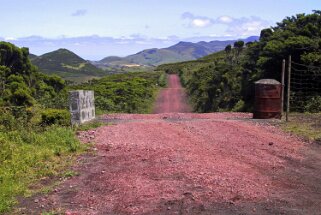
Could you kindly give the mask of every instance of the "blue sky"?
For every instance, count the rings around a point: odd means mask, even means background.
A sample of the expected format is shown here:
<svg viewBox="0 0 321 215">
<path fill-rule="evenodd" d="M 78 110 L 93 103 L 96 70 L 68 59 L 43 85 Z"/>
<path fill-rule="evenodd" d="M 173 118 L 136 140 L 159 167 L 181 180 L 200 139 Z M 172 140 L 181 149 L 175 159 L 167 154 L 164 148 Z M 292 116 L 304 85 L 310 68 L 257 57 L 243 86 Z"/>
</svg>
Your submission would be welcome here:
<svg viewBox="0 0 321 215">
<path fill-rule="evenodd" d="M 181 40 L 188 41 L 237 39 L 259 34 L 260 30 L 273 25 L 284 18 L 299 13 L 310 13 L 314 10 L 321 9 L 321 1 L 317 0 L 262 0 L 258 1 L 248 0 L 116 0 L 0 0 L 1 9 L 0 18 L 0 39 L 12 42 L 20 46 L 28 46 L 31 53 L 40 54 L 60 48 L 68 48 L 87 59 L 96 60 L 111 55 L 117 55 L 122 56 L 135 53 L 143 49 L 157 47 L 167 47 L 176 43 Z"/>
</svg>

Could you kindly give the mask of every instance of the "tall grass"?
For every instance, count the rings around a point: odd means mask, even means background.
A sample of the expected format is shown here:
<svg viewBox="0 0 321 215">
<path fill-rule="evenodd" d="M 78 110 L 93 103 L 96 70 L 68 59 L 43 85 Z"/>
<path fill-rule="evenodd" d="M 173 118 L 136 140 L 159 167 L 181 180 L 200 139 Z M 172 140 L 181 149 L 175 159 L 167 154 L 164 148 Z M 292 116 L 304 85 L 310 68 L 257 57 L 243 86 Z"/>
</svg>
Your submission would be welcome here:
<svg viewBox="0 0 321 215">
<path fill-rule="evenodd" d="M 290 113 L 289 122 L 286 122 L 282 123 L 281 128 L 286 131 L 297 135 L 304 138 L 305 140 L 309 141 L 316 142 L 321 145 L 321 113 Z"/>
<path fill-rule="evenodd" d="M 8 130 L 1 129 L 0 132 L 0 213 L 8 211 L 16 202 L 16 196 L 25 196 L 30 193 L 29 186 L 35 184 L 40 179 L 57 175 L 62 170 L 70 164 L 72 157 L 84 148 L 76 138 L 72 129 L 67 127 L 52 126 L 44 129 L 37 129 L 23 128 Z"/>
</svg>

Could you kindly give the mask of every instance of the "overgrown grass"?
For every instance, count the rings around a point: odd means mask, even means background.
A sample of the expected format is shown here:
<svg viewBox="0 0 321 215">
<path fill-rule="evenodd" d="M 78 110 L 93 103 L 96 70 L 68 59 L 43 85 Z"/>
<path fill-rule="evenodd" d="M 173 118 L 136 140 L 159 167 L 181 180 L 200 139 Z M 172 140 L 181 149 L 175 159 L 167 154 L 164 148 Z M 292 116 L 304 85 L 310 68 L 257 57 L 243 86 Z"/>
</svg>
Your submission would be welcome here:
<svg viewBox="0 0 321 215">
<path fill-rule="evenodd" d="M 286 122 L 282 123 L 282 129 L 302 137 L 308 141 L 313 141 L 318 143 L 321 144 L 321 113 L 291 113 L 289 118 L 289 122 Z"/>
<path fill-rule="evenodd" d="M 38 131 L 27 129 L 8 131 L 0 131 L 0 213 L 8 211 L 16 202 L 16 196 L 27 196 L 31 194 L 30 186 L 36 184 L 39 179 L 55 176 L 64 169 L 71 164 L 74 156 L 85 149 L 76 138 L 72 129 L 67 127 L 52 126 L 45 129 L 45 131 Z"/>
<path fill-rule="evenodd" d="M 97 128 L 102 126 L 109 125 L 112 123 L 103 122 L 95 120 L 92 121 L 88 122 L 84 124 L 80 125 L 76 128 L 78 132 L 79 131 L 85 131 Z"/>
</svg>

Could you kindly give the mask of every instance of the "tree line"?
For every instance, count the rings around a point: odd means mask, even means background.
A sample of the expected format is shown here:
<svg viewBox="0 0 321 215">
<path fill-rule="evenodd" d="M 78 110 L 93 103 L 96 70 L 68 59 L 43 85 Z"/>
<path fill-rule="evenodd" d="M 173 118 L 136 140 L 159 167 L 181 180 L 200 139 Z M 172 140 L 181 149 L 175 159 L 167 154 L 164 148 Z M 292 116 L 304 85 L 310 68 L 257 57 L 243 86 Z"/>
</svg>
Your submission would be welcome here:
<svg viewBox="0 0 321 215">
<path fill-rule="evenodd" d="M 251 42 L 246 44 L 242 41 L 238 41 L 231 45 L 226 46 L 225 50 L 205 57 L 195 61 L 161 65 L 156 69 L 171 73 L 178 73 L 187 90 L 192 105 L 197 112 L 228 111 L 252 111 L 254 99 L 254 83 L 258 80 L 265 78 L 274 79 L 281 81 L 281 76 L 282 60 L 287 59 L 290 54 L 295 62 L 310 66 L 321 67 L 321 11 L 314 11 L 310 14 L 298 14 L 294 16 L 287 17 L 273 27 L 261 30 L 259 41 Z M 314 92 L 316 97 L 320 96 L 320 92 Z M 310 103 L 307 99 L 306 104 Z M 313 81 L 321 81 L 319 80 L 310 80 Z"/>
</svg>

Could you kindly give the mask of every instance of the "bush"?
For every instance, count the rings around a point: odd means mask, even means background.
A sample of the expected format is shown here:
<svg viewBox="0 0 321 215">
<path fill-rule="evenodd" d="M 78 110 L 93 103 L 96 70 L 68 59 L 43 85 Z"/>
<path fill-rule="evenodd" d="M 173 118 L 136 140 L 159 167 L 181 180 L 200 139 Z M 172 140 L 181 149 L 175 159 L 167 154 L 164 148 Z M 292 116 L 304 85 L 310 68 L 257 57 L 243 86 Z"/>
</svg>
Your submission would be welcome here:
<svg viewBox="0 0 321 215">
<path fill-rule="evenodd" d="M 158 80 L 158 83 L 160 87 L 166 87 L 167 83 L 167 76 L 164 72 L 163 74 L 161 74 Z"/>
<path fill-rule="evenodd" d="M 15 126 L 16 128 L 16 122 L 17 124 L 15 117 L 11 114 L 9 114 L 5 112 L 0 115 L 0 131 L 5 130 L 3 131 L 12 130 L 14 129 Z"/>
<path fill-rule="evenodd" d="M 307 102 L 304 108 L 305 112 L 316 113 L 321 112 L 321 96 L 315 96 L 311 98 L 307 101 Z"/>
<path fill-rule="evenodd" d="M 134 73 L 109 75 L 102 78 L 98 80 L 94 80 L 89 83 L 84 83 L 80 85 L 75 86 L 71 86 L 69 90 L 93 90 L 95 93 L 95 102 L 96 110 L 100 113 L 111 113 L 115 112 L 132 113 L 150 113 L 152 105 L 155 99 L 155 93 L 158 89 L 157 85 L 163 85 L 166 79 L 166 75 L 161 72 L 136 72 Z"/>
<path fill-rule="evenodd" d="M 56 125 L 66 126 L 70 126 L 70 122 L 71 118 L 69 111 L 65 110 L 55 109 L 45 109 L 41 114 L 41 125 L 45 126 Z"/>
<path fill-rule="evenodd" d="M 31 108 L 19 107 L 0 107 L 1 114 L 0 115 L 0 131 L 10 131 L 20 129 L 23 127 L 30 127 L 30 121 L 34 114 Z"/>
<path fill-rule="evenodd" d="M 240 112 L 244 111 L 245 107 L 244 109 L 245 104 L 243 100 L 239 100 L 232 109 L 231 111 L 234 112 Z"/>
</svg>

